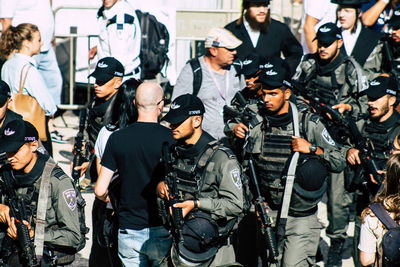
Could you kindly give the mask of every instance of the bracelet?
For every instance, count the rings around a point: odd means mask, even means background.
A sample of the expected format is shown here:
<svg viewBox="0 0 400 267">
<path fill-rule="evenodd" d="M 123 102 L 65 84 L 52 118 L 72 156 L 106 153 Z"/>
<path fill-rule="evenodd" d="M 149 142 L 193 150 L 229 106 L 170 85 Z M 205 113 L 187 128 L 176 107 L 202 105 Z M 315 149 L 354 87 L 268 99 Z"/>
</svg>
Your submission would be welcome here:
<svg viewBox="0 0 400 267">
<path fill-rule="evenodd" d="M 386 5 L 389 4 L 390 0 L 380 0 L 383 1 Z"/>
<path fill-rule="evenodd" d="M 194 204 L 194 209 L 198 209 L 198 204 L 197 200 L 193 200 Z"/>
</svg>

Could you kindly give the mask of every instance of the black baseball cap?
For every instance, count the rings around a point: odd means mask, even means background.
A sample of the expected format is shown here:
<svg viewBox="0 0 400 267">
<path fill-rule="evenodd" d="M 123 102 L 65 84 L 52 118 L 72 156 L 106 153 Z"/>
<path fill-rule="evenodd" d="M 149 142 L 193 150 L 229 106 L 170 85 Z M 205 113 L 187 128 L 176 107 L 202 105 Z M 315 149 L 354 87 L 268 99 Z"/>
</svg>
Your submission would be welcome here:
<svg viewBox="0 0 400 267">
<path fill-rule="evenodd" d="M 30 123 L 26 121 L 22 120 L 15 120 L 10 122 L 5 126 L 4 130 L 1 134 L 0 141 L 0 153 L 7 152 L 13 152 L 17 151 L 20 147 L 26 143 L 35 141 L 39 141 L 38 133 L 35 127 Z"/>
<path fill-rule="evenodd" d="M 262 69 L 261 73 L 259 74 L 259 78 L 257 82 L 260 82 L 269 86 L 276 88 L 283 86 L 291 87 L 290 81 L 290 77 L 288 68 L 287 64 L 281 59 L 279 58 L 276 58 L 269 60 L 268 63 L 269 68 Z"/>
<path fill-rule="evenodd" d="M 360 7 L 362 4 L 367 3 L 370 1 L 368 0 L 331 0 L 331 3 L 341 5 L 349 6 Z"/>
<path fill-rule="evenodd" d="M 240 71 L 238 72 L 241 74 L 248 76 L 254 75 L 259 70 L 260 62 L 260 58 L 257 53 L 252 53 L 246 57 L 242 62 Z"/>
<path fill-rule="evenodd" d="M 0 80 L 0 105 L 4 104 L 11 96 L 11 92 L 10 88 L 7 83 L 2 80 Z"/>
<path fill-rule="evenodd" d="M 106 57 L 99 60 L 96 66 L 95 71 L 91 73 L 88 77 L 93 77 L 97 80 L 103 82 L 107 82 L 110 80 L 115 77 L 123 77 L 124 75 L 124 68 L 122 64 L 116 59 L 113 57 Z"/>
<path fill-rule="evenodd" d="M 162 119 L 172 124 L 176 124 L 185 121 L 188 117 L 192 116 L 201 115 L 205 113 L 205 109 L 203 103 L 198 97 L 191 94 L 185 94 L 176 98 L 172 103 L 169 111 Z"/>
<path fill-rule="evenodd" d="M 315 38 L 314 37 L 313 41 L 317 40 L 323 44 L 329 45 L 333 43 L 333 42 L 337 40 L 342 39 L 340 27 L 339 29 L 336 25 L 337 24 L 331 23 L 326 23 L 319 27 L 319 28 Z"/>
<path fill-rule="evenodd" d="M 363 91 L 367 96 L 372 98 L 375 99 L 382 97 L 387 94 L 389 95 L 396 96 L 397 94 L 398 87 L 395 79 L 391 77 L 381 76 L 380 76 L 370 81 L 369 86 L 369 88 Z"/>
</svg>

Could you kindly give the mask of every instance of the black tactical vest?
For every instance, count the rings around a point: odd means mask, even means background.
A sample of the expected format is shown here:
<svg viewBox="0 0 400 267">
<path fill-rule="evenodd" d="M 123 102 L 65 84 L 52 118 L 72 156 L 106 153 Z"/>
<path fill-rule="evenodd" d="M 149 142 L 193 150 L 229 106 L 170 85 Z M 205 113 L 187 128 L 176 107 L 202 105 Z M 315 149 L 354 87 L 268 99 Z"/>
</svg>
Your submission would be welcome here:
<svg viewBox="0 0 400 267">
<path fill-rule="evenodd" d="M 317 98 L 322 102 L 330 106 L 338 104 L 340 100 L 339 98 L 341 93 L 341 89 L 343 85 L 344 84 L 338 84 L 335 78 L 333 77 L 326 77 L 318 75 L 316 75 L 310 82 L 307 86 L 313 93 L 315 96 L 315 98 Z"/>
<path fill-rule="evenodd" d="M 225 149 L 220 142 L 214 140 L 209 143 L 207 149 L 200 155 L 196 158 L 182 159 L 175 153 L 174 157 L 178 158 L 176 162 L 173 167 L 176 174 L 177 186 L 180 194 L 183 199 L 195 199 L 199 198 L 200 190 L 204 181 L 202 178 L 205 168 L 209 161 L 213 156 L 215 152 L 219 149 L 223 150 Z"/>
<path fill-rule="evenodd" d="M 367 125 L 367 127 L 365 127 L 365 131 L 373 147 L 372 155 L 376 160 L 381 161 L 385 161 L 389 158 L 391 150 L 393 147 L 393 143 L 395 138 L 400 131 L 400 122 L 394 125 L 390 128 L 385 131 L 380 132 L 374 131 L 371 127 L 371 125 Z"/>
<path fill-rule="evenodd" d="M 96 106 L 97 100 L 93 101 L 89 110 L 88 119 L 87 130 L 89 138 L 89 144 L 91 147 L 93 149 L 98 135 L 102 127 L 110 123 L 112 114 L 112 110 L 117 94 L 114 94 L 110 99 L 97 105 Z"/>
</svg>

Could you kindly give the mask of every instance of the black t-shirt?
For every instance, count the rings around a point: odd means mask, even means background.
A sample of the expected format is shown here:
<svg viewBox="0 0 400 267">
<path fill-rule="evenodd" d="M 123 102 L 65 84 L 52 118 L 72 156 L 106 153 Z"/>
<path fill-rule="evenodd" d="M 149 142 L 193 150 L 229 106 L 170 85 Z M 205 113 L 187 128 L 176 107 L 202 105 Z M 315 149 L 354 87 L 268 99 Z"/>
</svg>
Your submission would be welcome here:
<svg viewBox="0 0 400 267">
<path fill-rule="evenodd" d="M 119 223 L 121 229 L 128 229 L 141 230 L 139 229 L 163 225 L 158 215 L 158 211 L 156 199 L 156 186 L 164 177 L 164 171 L 161 163 L 162 149 L 162 145 L 165 141 L 172 145 L 175 142 L 173 138 L 172 133 L 169 129 L 157 123 L 136 122 L 126 128 L 113 133 L 108 140 L 101 164 L 105 167 L 113 171 L 118 170 L 121 181 L 121 191 L 119 211 Z"/>
</svg>

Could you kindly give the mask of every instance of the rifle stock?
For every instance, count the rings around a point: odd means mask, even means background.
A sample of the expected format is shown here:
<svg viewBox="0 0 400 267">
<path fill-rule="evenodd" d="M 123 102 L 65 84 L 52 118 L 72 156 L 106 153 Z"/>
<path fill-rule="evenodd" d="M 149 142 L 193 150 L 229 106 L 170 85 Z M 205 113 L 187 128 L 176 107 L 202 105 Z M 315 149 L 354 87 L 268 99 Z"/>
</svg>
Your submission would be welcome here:
<svg viewBox="0 0 400 267">
<path fill-rule="evenodd" d="M 10 210 L 10 217 L 14 217 L 15 225 L 17 229 L 17 242 L 20 249 L 20 253 L 21 258 L 26 266 L 31 267 L 35 267 L 40 266 L 36 257 L 33 241 L 32 243 L 27 226 L 23 224 L 23 220 L 26 220 L 26 211 L 25 206 L 23 200 L 17 197 L 13 184 L 13 181 L 11 175 L 11 166 L 8 162 L 1 167 L 1 186 L 3 187 L 3 191 L 7 197 L 8 201 L 8 205 Z"/>
<path fill-rule="evenodd" d="M 164 164 L 167 184 L 169 192 L 169 200 L 168 205 L 172 211 L 172 217 L 170 221 L 169 219 L 172 228 L 177 237 L 181 238 L 181 231 L 184 221 L 183 219 L 182 208 L 177 208 L 173 205 L 182 201 L 177 186 L 176 177 L 175 173 L 172 168 L 173 163 L 169 149 L 169 143 L 165 142 L 162 147 L 162 156 Z"/>
<path fill-rule="evenodd" d="M 78 181 L 81 175 L 80 176 L 81 171 L 79 170 L 75 170 L 75 167 L 80 166 L 81 166 L 85 159 L 84 154 L 83 144 L 84 140 L 84 131 L 86 123 L 86 112 L 87 114 L 86 108 L 82 108 L 80 112 L 80 116 L 79 129 L 76 137 L 75 138 L 75 142 L 73 151 L 74 155 L 73 162 L 72 170 L 72 174 L 71 175 L 76 185 L 80 185 Z"/>
</svg>

